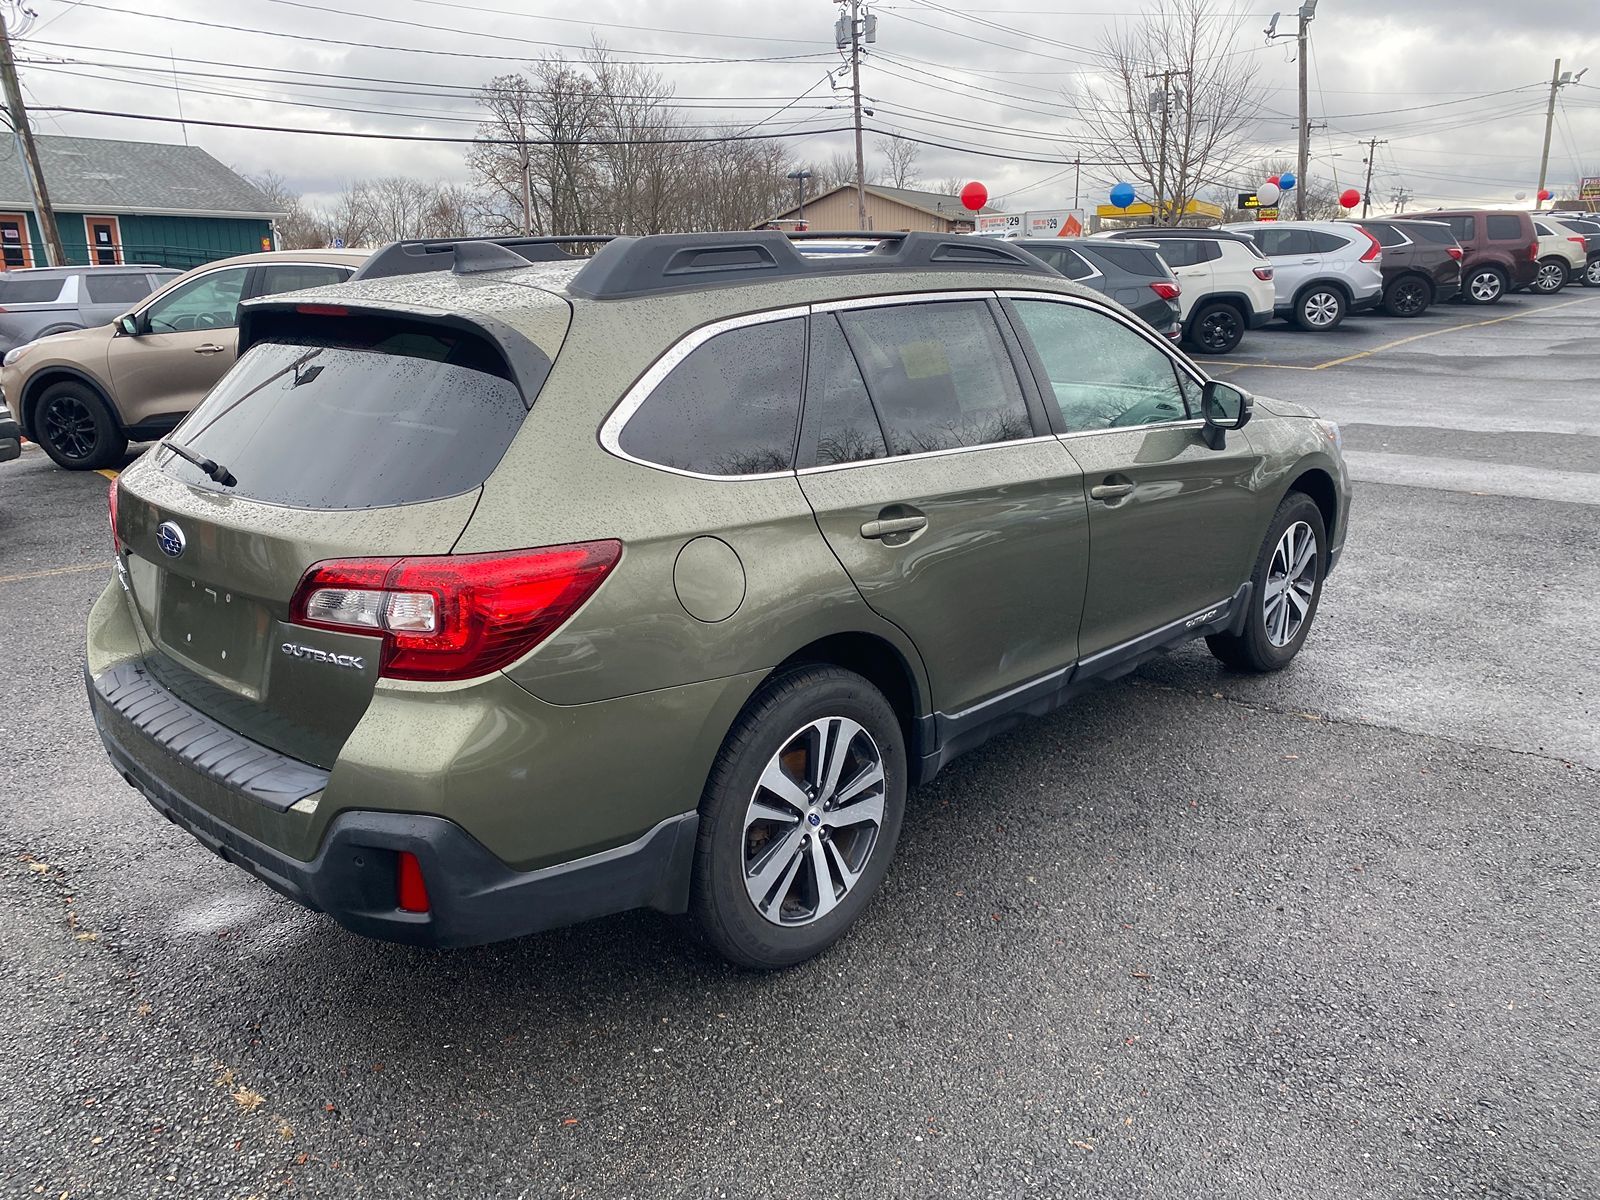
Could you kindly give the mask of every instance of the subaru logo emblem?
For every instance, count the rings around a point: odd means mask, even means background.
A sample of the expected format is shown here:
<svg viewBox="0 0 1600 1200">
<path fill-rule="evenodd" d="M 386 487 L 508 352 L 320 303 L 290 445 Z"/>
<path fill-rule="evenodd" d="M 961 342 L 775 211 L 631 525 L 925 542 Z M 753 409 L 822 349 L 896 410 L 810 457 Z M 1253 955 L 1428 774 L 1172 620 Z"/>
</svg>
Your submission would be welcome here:
<svg viewBox="0 0 1600 1200">
<path fill-rule="evenodd" d="M 814 827 L 820 826 L 820 816 L 815 813 L 811 813 L 808 817 L 809 824 Z"/>
<path fill-rule="evenodd" d="M 181 555 L 186 547 L 186 538 L 180 527 L 171 521 L 165 521 L 159 525 L 156 534 L 156 539 L 160 548 L 167 556 L 175 558 Z"/>
</svg>

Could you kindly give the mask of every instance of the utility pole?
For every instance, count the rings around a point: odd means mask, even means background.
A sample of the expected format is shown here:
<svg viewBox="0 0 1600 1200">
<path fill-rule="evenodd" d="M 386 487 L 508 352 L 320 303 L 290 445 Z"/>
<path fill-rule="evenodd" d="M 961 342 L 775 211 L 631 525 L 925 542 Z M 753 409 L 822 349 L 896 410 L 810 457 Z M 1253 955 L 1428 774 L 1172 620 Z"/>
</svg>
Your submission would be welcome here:
<svg viewBox="0 0 1600 1200">
<path fill-rule="evenodd" d="M 848 14 L 842 11 L 835 28 L 837 46 L 842 52 L 848 45 L 853 117 L 858 226 L 862 230 L 868 229 L 864 176 L 863 111 L 860 77 L 860 66 L 864 44 L 876 41 L 876 17 L 869 11 L 864 11 L 862 0 L 839 0 L 842 7 L 848 4 Z"/>
<path fill-rule="evenodd" d="M 1376 145 L 1388 144 L 1386 139 L 1371 138 L 1366 144 L 1369 150 L 1366 159 L 1366 180 L 1362 195 L 1362 219 L 1366 218 L 1368 214 L 1373 173 L 1374 169 Z"/>
<path fill-rule="evenodd" d="M 50 266 L 65 266 L 65 258 L 21 92 L 11 48 L 10 35 L 0 14 L 0 80 L 3 84 L 6 104 L 32 186 L 35 202 L 35 213 Z"/>
<path fill-rule="evenodd" d="M 1081 185 L 1081 155 L 1077 155 L 1074 160 L 1075 174 L 1075 186 L 1074 203 L 1073 207 L 1075 211 L 1080 207 Z"/>
<path fill-rule="evenodd" d="M 1549 157 L 1552 138 L 1555 111 L 1560 88 L 1579 82 L 1587 72 L 1588 68 L 1579 71 L 1575 77 L 1571 72 L 1563 74 L 1561 70 L 1561 59 L 1555 60 L 1547 113 L 1535 211 L 1541 211 L 1544 201 L 1537 196 L 1546 189 Z"/>
<path fill-rule="evenodd" d="M 1297 44 L 1299 117 L 1295 199 L 1296 220 L 1305 220 L 1306 182 L 1309 165 L 1310 132 L 1308 84 L 1309 25 L 1314 17 L 1318 0 L 1304 0 L 1298 14 Z"/>
<path fill-rule="evenodd" d="M 1165 224 L 1166 204 L 1165 200 L 1168 132 L 1172 95 L 1171 80 L 1175 77 L 1190 75 L 1188 70 L 1169 69 L 1146 74 L 1146 79 L 1161 79 L 1161 87 L 1158 96 L 1153 94 L 1151 99 L 1160 109 L 1160 126 L 1158 138 L 1158 172 L 1153 218 L 1157 225 Z"/>
<path fill-rule="evenodd" d="M 1403 214 L 1406 205 L 1412 197 L 1412 193 L 1406 188 L 1402 186 L 1394 189 L 1391 195 L 1391 202 L 1395 209 L 1396 215 Z"/>
</svg>

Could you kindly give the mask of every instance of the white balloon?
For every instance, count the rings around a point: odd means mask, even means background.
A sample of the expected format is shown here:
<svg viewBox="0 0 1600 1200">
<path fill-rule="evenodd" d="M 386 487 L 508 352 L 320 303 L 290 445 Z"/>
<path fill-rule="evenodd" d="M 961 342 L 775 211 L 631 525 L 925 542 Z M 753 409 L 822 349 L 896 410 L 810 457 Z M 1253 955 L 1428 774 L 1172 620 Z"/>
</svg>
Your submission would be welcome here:
<svg viewBox="0 0 1600 1200">
<path fill-rule="evenodd" d="M 1526 200 L 1527 196 L 1527 192 L 1519 192 L 1515 194 L 1515 200 L 1520 202 Z"/>
<path fill-rule="evenodd" d="M 1277 204 L 1281 196 L 1281 190 L 1277 185 L 1270 183 L 1265 183 L 1257 189 L 1257 198 L 1261 207 L 1272 207 Z"/>
</svg>

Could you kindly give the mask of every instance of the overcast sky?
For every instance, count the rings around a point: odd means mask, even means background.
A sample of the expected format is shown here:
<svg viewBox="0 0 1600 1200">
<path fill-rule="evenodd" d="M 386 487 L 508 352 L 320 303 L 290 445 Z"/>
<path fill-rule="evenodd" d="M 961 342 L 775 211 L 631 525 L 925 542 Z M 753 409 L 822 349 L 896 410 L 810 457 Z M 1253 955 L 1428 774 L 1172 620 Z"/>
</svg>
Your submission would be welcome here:
<svg viewBox="0 0 1600 1200">
<path fill-rule="evenodd" d="M 136 12 L 113 0 L 28 0 L 36 15 L 15 47 L 29 103 L 174 116 L 193 118 L 322 129 L 471 136 L 475 112 L 469 89 L 532 58 L 580 47 L 597 34 L 623 59 L 652 62 L 674 85 L 688 123 L 795 130 L 793 154 L 815 160 L 850 148 L 848 134 L 804 135 L 846 121 L 823 76 L 839 63 L 831 45 L 835 6 L 826 0 L 586 0 L 581 4 L 523 0 L 141 0 Z M 1535 192 L 1551 66 L 1596 68 L 1580 84 L 1562 89 L 1550 159 L 1551 187 L 1569 195 L 1580 170 L 1600 176 L 1600 5 L 1595 0 L 1321 0 L 1312 29 L 1311 110 L 1316 122 L 1313 173 L 1360 186 L 1365 137 L 1389 139 L 1378 151 L 1372 195 L 1384 205 L 1397 186 L 1413 192 L 1412 206 L 1467 201 L 1513 206 L 1516 192 Z M 923 148 L 919 168 L 930 186 L 954 176 L 981 180 L 1013 210 L 1072 204 L 1074 131 L 1061 91 L 1094 65 L 1090 53 L 1106 30 L 1156 6 L 1127 0 L 996 0 L 993 8 L 950 0 L 890 0 L 878 6 L 878 39 L 862 85 L 878 110 L 872 125 L 974 150 Z M 187 138 L 242 171 L 276 171 L 319 202 L 356 177 L 392 174 L 468 181 L 461 147 L 190 127 Z M 1295 75 L 1291 41 L 1262 45 L 1272 4 L 1217 0 L 1218 20 L 1239 30 L 1238 48 L 1259 63 L 1262 110 L 1254 131 L 1262 155 L 1292 155 Z M 178 142 L 184 126 L 40 110 L 35 123 L 40 132 Z M 1082 203 L 1104 201 L 1103 173 L 1085 171 Z M 1285 0 L 1281 29 L 1293 26 L 1295 0 Z M 985 158 L 977 148 L 1045 162 Z"/>
</svg>

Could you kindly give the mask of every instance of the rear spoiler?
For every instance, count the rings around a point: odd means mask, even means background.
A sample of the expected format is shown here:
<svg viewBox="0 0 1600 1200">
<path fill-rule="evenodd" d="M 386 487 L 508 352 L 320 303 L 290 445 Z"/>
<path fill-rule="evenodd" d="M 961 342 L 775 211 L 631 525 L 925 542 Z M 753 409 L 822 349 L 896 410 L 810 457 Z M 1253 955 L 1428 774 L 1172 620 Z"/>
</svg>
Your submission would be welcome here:
<svg viewBox="0 0 1600 1200">
<path fill-rule="evenodd" d="M 515 384 L 529 409 L 552 368 L 552 359 L 544 350 L 506 323 L 486 315 L 399 308 L 363 303 L 297 301 L 266 297 L 248 301 L 241 305 L 238 332 L 238 353 L 241 357 L 253 345 L 268 338 L 313 335 L 338 341 L 342 323 L 379 321 L 392 324 L 443 328 L 470 335 L 490 344 L 504 361 L 509 379 Z"/>
</svg>

